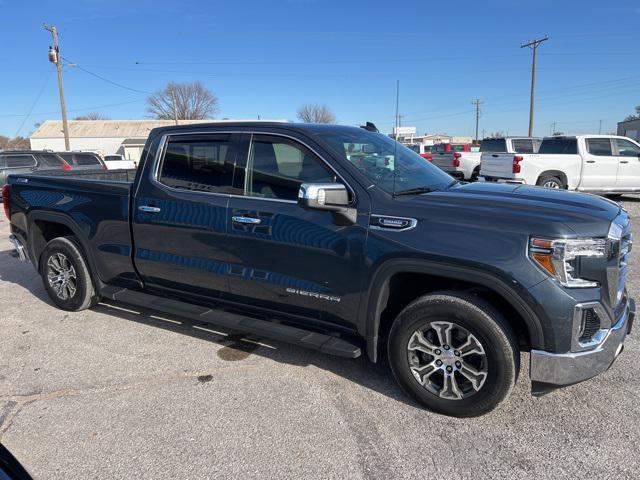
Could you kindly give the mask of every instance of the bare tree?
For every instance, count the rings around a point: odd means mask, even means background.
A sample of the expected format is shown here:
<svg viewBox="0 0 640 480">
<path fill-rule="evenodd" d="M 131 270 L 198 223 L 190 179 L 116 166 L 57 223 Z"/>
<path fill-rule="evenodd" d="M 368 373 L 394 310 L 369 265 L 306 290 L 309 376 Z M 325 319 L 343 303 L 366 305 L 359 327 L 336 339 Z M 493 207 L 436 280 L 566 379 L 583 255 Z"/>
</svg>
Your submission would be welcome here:
<svg viewBox="0 0 640 480">
<path fill-rule="evenodd" d="M 634 115 L 630 115 L 625 118 L 624 121 L 628 121 L 633 120 L 640 119 L 640 105 L 639 105 L 635 107 L 636 114 Z"/>
<path fill-rule="evenodd" d="M 99 112 L 89 112 L 87 114 L 75 117 L 74 120 L 109 120 L 109 117 Z"/>
<path fill-rule="evenodd" d="M 169 82 L 165 88 L 155 93 L 147 98 L 147 112 L 158 119 L 174 119 L 174 98 L 175 100 L 175 112 L 178 119 L 203 119 L 212 118 L 218 109 L 218 98 L 200 82 L 184 83 Z"/>
<path fill-rule="evenodd" d="M 305 104 L 298 109 L 297 114 L 297 118 L 301 121 L 307 123 L 320 123 L 331 124 L 336 123 L 336 118 L 328 106 L 317 104 Z"/>
<path fill-rule="evenodd" d="M 13 138 L 5 137 L 7 136 L 0 135 L 0 150 L 26 150 L 30 149 L 30 143 L 29 139 L 21 136 L 17 136 Z"/>
<path fill-rule="evenodd" d="M 495 139 L 499 138 L 503 138 L 506 136 L 504 132 L 500 131 L 498 131 L 491 133 L 487 138 Z"/>
</svg>

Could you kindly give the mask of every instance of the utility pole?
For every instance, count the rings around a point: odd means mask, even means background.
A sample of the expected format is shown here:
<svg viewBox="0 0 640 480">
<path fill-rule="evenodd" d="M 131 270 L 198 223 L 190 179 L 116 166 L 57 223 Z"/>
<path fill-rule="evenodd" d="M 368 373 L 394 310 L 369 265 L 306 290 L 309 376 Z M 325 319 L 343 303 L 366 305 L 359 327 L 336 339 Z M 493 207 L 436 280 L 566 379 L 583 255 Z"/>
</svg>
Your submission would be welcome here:
<svg viewBox="0 0 640 480">
<path fill-rule="evenodd" d="M 479 121 L 481 111 L 480 110 L 480 105 L 484 103 L 483 101 L 480 101 L 480 99 L 476 99 L 476 100 L 471 102 L 475 107 L 475 143 L 479 142 L 478 141 Z"/>
<path fill-rule="evenodd" d="M 178 120 L 177 109 L 176 104 L 175 93 L 173 88 L 171 88 L 172 103 L 175 125 L 178 125 Z"/>
<path fill-rule="evenodd" d="M 59 95 L 61 107 L 61 115 L 62 119 L 65 144 L 65 150 L 70 151 L 70 145 L 68 125 L 63 82 L 62 69 L 62 65 L 60 61 L 60 57 L 58 37 L 58 32 L 56 27 L 43 24 L 44 29 L 51 33 L 53 38 L 53 47 L 49 46 L 49 62 L 56 64 L 59 91 Z"/>
<path fill-rule="evenodd" d="M 521 48 L 531 48 L 533 53 L 532 56 L 532 70 L 531 81 L 530 104 L 529 125 L 529 129 L 528 133 L 529 137 L 533 137 L 534 119 L 534 105 L 535 93 L 536 71 L 536 65 L 537 49 L 539 45 L 543 42 L 548 40 L 548 35 L 546 35 L 543 38 L 534 40 L 524 44 L 521 44 Z"/>
<path fill-rule="evenodd" d="M 602 120 L 599 120 L 599 125 L 598 134 L 601 134 L 602 128 Z"/>
<path fill-rule="evenodd" d="M 550 124 L 550 136 L 552 136 L 557 130 L 557 121 L 556 123 L 555 121 Z"/>
</svg>

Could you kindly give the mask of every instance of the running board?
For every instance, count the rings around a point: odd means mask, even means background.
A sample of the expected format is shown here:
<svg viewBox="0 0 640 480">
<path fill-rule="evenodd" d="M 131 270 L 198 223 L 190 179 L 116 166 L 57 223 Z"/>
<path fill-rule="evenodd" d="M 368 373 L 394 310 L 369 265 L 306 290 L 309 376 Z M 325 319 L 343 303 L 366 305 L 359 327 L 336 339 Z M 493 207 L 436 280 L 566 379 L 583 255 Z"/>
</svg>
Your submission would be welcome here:
<svg viewBox="0 0 640 480">
<path fill-rule="evenodd" d="M 259 336 L 300 346 L 332 355 L 349 358 L 358 358 L 361 354 L 361 348 L 339 338 L 286 325 L 244 316 L 222 310 L 218 310 L 123 288 L 107 286 L 102 289 L 100 293 L 105 298 L 180 316 L 194 320 L 253 334 Z"/>
</svg>

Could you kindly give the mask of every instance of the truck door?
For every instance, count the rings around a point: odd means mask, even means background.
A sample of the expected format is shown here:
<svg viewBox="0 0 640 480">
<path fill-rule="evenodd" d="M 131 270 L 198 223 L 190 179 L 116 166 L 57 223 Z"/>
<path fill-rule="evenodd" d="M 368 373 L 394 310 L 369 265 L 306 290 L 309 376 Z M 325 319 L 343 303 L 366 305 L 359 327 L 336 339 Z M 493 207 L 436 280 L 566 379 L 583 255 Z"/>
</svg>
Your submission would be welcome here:
<svg viewBox="0 0 640 480">
<path fill-rule="evenodd" d="M 583 165 L 581 187 L 584 188 L 592 188 L 596 190 L 608 188 L 613 188 L 616 184 L 619 160 L 613 154 L 612 146 L 610 138 L 596 137 L 594 138 L 586 138 L 582 156 Z"/>
<path fill-rule="evenodd" d="M 640 190 L 640 146 L 629 140 L 618 138 L 614 139 L 615 148 L 614 152 L 619 162 L 616 186 L 623 190 L 628 189 Z"/>
<path fill-rule="evenodd" d="M 347 182 L 321 158 L 320 154 L 296 138 L 274 134 L 256 134 L 246 136 L 247 162 L 239 163 L 236 175 L 236 187 L 244 189 L 243 195 L 230 197 L 227 224 L 231 262 L 229 271 L 230 293 L 231 300 L 265 309 L 271 309 L 315 320 L 322 320 L 347 326 L 355 320 L 361 286 L 368 218 L 368 197 L 363 190 L 358 198 L 358 219 L 355 225 L 340 224 L 331 212 L 305 210 L 298 206 L 297 197 L 301 183 Z"/>
<path fill-rule="evenodd" d="M 226 212 L 229 196 L 233 191 L 233 174 L 236 155 L 235 142 L 239 135 L 227 133 L 171 134 L 161 138 L 156 160 L 144 168 L 144 178 L 134 196 L 133 215 L 133 230 L 135 250 L 135 264 L 148 289 L 164 292 L 178 292 L 184 297 L 190 295 L 215 298 L 228 289 L 226 274 L 228 257 L 225 250 L 226 236 Z"/>
</svg>

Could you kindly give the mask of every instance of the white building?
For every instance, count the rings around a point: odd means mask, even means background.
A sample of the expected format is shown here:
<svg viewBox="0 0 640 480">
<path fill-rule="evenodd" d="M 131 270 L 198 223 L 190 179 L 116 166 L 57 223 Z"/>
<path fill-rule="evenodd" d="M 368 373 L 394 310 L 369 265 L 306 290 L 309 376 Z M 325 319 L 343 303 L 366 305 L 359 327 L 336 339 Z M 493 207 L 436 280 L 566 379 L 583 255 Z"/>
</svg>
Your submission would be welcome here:
<svg viewBox="0 0 640 480">
<path fill-rule="evenodd" d="M 138 161 L 149 132 L 154 128 L 173 125 L 174 120 L 73 120 L 68 122 L 69 127 L 70 149 L 78 151 L 97 151 L 103 155 L 116 154 L 121 154 L 128 160 Z M 31 148 L 35 150 L 42 150 L 65 151 L 65 146 L 61 120 L 46 120 L 30 137 Z M 211 122 L 211 120 L 180 120 L 179 124 L 206 123 Z"/>
</svg>

